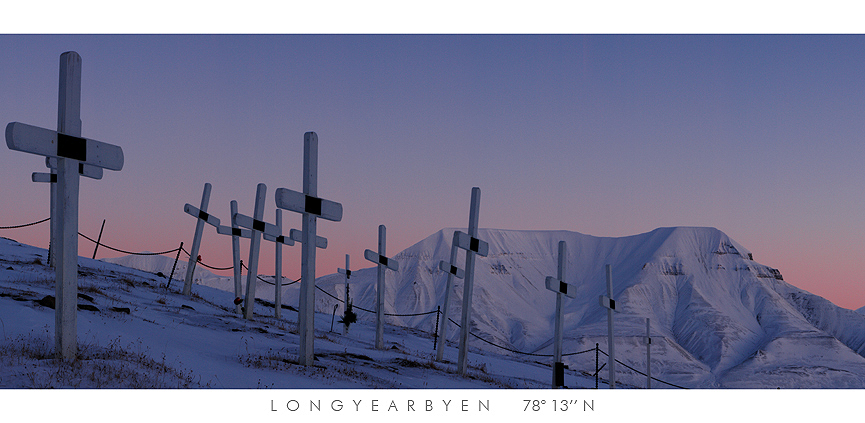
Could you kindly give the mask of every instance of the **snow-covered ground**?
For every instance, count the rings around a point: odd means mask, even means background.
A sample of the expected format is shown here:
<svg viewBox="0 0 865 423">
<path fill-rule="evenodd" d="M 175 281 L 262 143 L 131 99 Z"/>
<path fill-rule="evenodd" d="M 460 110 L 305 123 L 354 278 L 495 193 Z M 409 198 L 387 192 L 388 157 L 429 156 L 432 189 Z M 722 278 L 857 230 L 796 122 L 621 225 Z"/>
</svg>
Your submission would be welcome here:
<svg viewBox="0 0 865 423">
<path fill-rule="evenodd" d="M 342 325 L 331 326 L 332 314 L 316 314 L 315 365 L 311 367 L 297 366 L 296 313 L 285 309 L 281 321 L 271 317 L 272 309 L 258 303 L 255 320 L 245 320 L 234 313 L 232 293 L 206 286 L 196 285 L 192 298 L 177 294 L 182 282 L 174 281 L 170 289 L 165 289 L 167 279 L 151 273 L 80 257 L 79 280 L 79 304 L 94 306 L 98 311 L 78 310 L 79 361 L 71 365 L 59 365 L 53 360 L 54 310 L 38 302 L 54 293 L 53 274 L 46 264 L 47 251 L 2 238 L 0 242 L 0 364 L 0 388 L 40 388 L 63 387 L 90 388 L 208 387 L 215 388 L 450 388 L 454 389 L 493 388 L 548 388 L 552 372 L 546 364 L 489 354 L 469 354 L 469 377 L 456 376 L 456 347 L 447 346 L 444 363 L 435 362 L 432 335 L 415 329 L 386 326 L 386 350 L 374 350 L 374 327 L 365 320 L 351 325 L 348 335 L 342 335 Z M 594 388 L 594 378 L 578 377 L 569 371 L 567 384 Z"/>
<path fill-rule="evenodd" d="M 865 384 L 865 317 L 786 283 L 778 270 L 758 263 L 745 248 L 714 228 L 664 228 L 631 237 L 604 238 L 563 231 L 481 230 L 479 237 L 490 242 L 490 255 L 477 260 L 471 332 L 481 339 L 470 337 L 469 378 L 455 375 L 457 326 L 449 323 L 444 363 L 434 362 L 433 337 L 437 314 L 387 317 L 384 351 L 374 349 L 374 314 L 359 310 L 374 308 L 375 268 L 353 271 L 350 292 L 359 319 L 344 336 L 332 313 L 344 295 L 344 278 L 337 274 L 318 277 L 316 299 L 316 366 L 297 366 L 296 311 L 284 308 L 281 319 L 272 318 L 273 286 L 259 281 L 255 320 L 244 320 L 234 312 L 233 280 L 197 268 L 192 298 L 178 295 L 186 263 L 179 263 L 170 290 L 164 287 L 174 261 L 163 256 L 131 256 L 101 261 L 80 258 L 80 303 L 97 307 L 98 311 L 79 310 L 78 332 L 82 358 L 75 367 L 59 366 L 51 360 L 54 311 L 38 302 L 54 292 L 52 271 L 44 264 L 47 251 L 0 238 L 0 324 L 3 330 L 1 387 L 72 387 L 361 388 L 549 388 L 555 295 L 544 287 L 545 277 L 556 275 L 558 241 L 568 243 L 568 282 L 577 285 L 578 297 L 564 301 L 566 386 L 595 388 L 595 345 L 606 351 L 606 313 L 598 305 L 598 296 L 605 293 L 604 264 L 613 265 L 614 295 L 622 312 L 616 314 L 616 358 L 637 370 L 645 370 L 645 317 L 652 319 L 652 376 L 675 385 L 692 388 L 864 388 Z M 438 260 L 448 259 L 453 229 L 443 229 L 396 255 L 401 271 L 388 273 L 385 312 L 395 314 L 427 313 L 443 303 L 446 274 L 438 270 Z M 623 366 L 617 366 L 617 381 L 625 387 L 645 387 L 645 377 Z M 456 279 L 449 318 L 459 322 L 462 283 Z M 284 307 L 297 306 L 297 283 L 283 288 Z M 606 369 L 599 373 L 601 388 L 606 384 Z M 657 381 L 653 388 L 671 388 Z"/>
</svg>

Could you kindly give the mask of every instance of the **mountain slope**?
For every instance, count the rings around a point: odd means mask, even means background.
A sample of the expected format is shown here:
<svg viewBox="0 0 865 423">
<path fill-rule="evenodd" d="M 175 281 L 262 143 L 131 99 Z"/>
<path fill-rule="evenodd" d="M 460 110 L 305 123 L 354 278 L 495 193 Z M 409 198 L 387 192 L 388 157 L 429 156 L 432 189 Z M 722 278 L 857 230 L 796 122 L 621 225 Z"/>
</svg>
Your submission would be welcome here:
<svg viewBox="0 0 865 423">
<path fill-rule="evenodd" d="M 565 353 L 606 346 L 606 311 L 598 305 L 598 296 L 606 294 L 604 266 L 612 264 L 614 296 L 622 312 L 615 315 L 617 358 L 639 369 L 645 369 L 645 346 L 640 342 L 645 333 L 645 317 L 650 318 L 653 340 L 653 375 L 689 386 L 770 387 L 781 386 L 810 387 L 865 387 L 865 317 L 784 282 L 779 271 L 754 261 L 749 251 L 716 228 L 660 228 L 644 234 L 618 238 L 595 237 L 567 231 L 519 231 L 482 229 L 478 237 L 490 243 L 490 256 L 477 258 L 472 316 L 472 332 L 495 344 L 524 352 L 551 354 L 556 294 L 544 288 L 545 277 L 556 275 L 558 241 L 568 242 L 568 282 L 577 285 L 577 299 L 564 299 Z M 428 312 L 443 303 L 446 275 L 437 269 L 439 260 L 448 260 L 453 229 L 445 229 L 432 235 L 394 256 L 400 263 L 400 272 L 386 272 L 385 313 L 404 314 Z M 372 268 L 352 272 L 351 291 L 354 304 L 371 310 L 374 303 L 376 270 Z M 387 317 L 389 323 L 433 331 L 437 315 Z M 317 284 L 338 298 L 343 298 L 343 276 L 330 275 L 319 278 Z M 452 320 L 459 321 L 463 282 L 457 279 L 451 298 Z M 336 301 L 324 295 L 317 295 L 318 310 L 331 310 Z M 566 364 L 584 367 L 589 358 L 578 355 L 566 357 Z M 458 329 L 450 323 L 447 340 L 457 341 Z M 472 347 L 502 351 L 473 338 Z M 374 319 L 370 313 L 358 313 L 361 319 Z M 464 267 L 464 255 L 460 253 L 457 265 Z"/>
</svg>

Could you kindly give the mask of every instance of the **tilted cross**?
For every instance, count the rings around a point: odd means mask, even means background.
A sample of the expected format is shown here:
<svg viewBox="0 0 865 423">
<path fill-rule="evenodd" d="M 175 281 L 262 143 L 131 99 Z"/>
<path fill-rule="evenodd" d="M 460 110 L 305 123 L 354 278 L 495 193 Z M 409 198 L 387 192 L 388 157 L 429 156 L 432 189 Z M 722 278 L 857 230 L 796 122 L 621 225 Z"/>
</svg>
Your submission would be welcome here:
<svg viewBox="0 0 865 423">
<path fill-rule="evenodd" d="M 246 292 L 244 300 L 244 319 L 252 319 L 255 300 L 255 293 L 257 281 L 258 262 L 261 242 L 261 234 L 266 231 L 272 234 L 276 234 L 280 231 L 276 226 L 262 221 L 263 217 L 266 198 L 266 185 L 260 182 L 257 186 L 254 207 L 253 218 L 239 213 L 232 214 L 232 217 L 238 226 L 252 230 L 250 241 L 248 269 Z"/>
<path fill-rule="evenodd" d="M 459 232 L 454 232 L 450 257 L 450 261 L 446 262 L 443 259 L 439 264 L 439 268 L 447 273 L 446 287 L 441 319 L 442 323 L 438 329 L 437 337 L 442 341 L 437 343 L 436 352 L 436 361 L 442 361 L 443 357 L 446 335 L 447 333 L 446 328 L 448 323 L 451 291 L 453 290 L 454 278 L 464 279 L 465 271 L 455 266 L 459 247 L 458 243 Z"/>
<path fill-rule="evenodd" d="M 464 286 L 462 314 L 460 332 L 460 339 L 458 359 L 458 373 L 463 376 L 467 374 L 468 337 L 471 320 L 471 306 L 475 260 L 476 255 L 487 256 L 489 247 L 488 243 L 478 239 L 478 223 L 481 191 L 479 187 L 473 187 L 472 192 L 469 221 L 468 234 L 457 232 L 456 239 L 458 246 L 467 251 L 466 258 Z"/>
<path fill-rule="evenodd" d="M 253 236 L 251 230 L 238 227 L 234 217 L 238 212 L 238 204 L 236 200 L 232 200 L 230 203 L 231 226 L 220 225 L 217 229 L 217 233 L 232 236 L 232 250 L 234 282 L 235 304 L 235 310 L 237 314 L 241 314 L 242 308 L 241 304 L 242 292 L 241 273 L 242 273 L 240 257 L 240 246 L 239 239 L 244 238 L 249 239 Z"/>
<path fill-rule="evenodd" d="M 184 205 L 184 212 L 196 218 L 196 226 L 193 241 L 190 252 L 182 294 L 187 295 L 191 294 L 194 272 L 199 252 L 204 223 L 209 224 L 217 228 L 220 226 L 220 220 L 214 216 L 207 213 L 207 210 L 212 187 L 210 183 L 205 183 L 200 208 L 197 208 L 187 203 Z"/>
</svg>

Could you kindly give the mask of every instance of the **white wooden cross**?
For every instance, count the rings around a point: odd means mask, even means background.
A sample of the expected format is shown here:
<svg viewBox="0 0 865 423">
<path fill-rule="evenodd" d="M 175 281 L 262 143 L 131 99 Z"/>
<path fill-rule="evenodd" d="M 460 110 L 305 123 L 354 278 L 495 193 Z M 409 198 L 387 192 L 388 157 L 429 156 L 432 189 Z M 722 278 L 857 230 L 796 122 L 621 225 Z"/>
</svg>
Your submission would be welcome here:
<svg viewBox="0 0 865 423">
<path fill-rule="evenodd" d="M 375 349 L 384 349 L 384 341 L 383 337 L 384 327 L 384 307 L 385 285 L 385 270 L 388 269 L 395 271 L 399 271 L 399 262 L 386 256 L 386 227 L 380 224 L 378 234 L 378 253 L 368 249 L 365 250 L 364 256 L 367 260 L 377 264 L 376 327 Z"/>
<path fill-rule="evenodd" d="M 439 268 L 447 273 L 447 281 L 441 320 L 442 324 L 439 325 L 437 336 L 439 340 L 436 350 L 436 361 L 443 361 L 444 347 L 447 333 L 446 328 L 448 324 L 450 297 L 454 282 L 454 277 L 464 279 L 465 274 L 464 270 L 459 268 L 453 264 L 456 263 L 458 248 L 458 232 L 454 232 L 450 257 L 450 262 L 440 261 Z"/>
<path fill-rule="evenodd" d="M 56 207 L 52 208 L 51 220 L 55 223 L 58 242 L 55 255 L 56 287 L 55 328 L 55 347 L 57 356 L 66 362 L 75 359 L 77 351 L 77 314 L 78 231 L 79 163 L 117 171 L 122 169 L 124 160 L 122 148 L 117 146 L 81 137 L 80 103 L 81 89 L 81 57 L 75 52 L 65 52 L 60 58 L 57 132 L 17 122 L 8 123 L 4 132 L 8 149 L 57 158 Z"/>
<path fill-rule="evenodd" d="M 276 211 L 276 233 L 273 234 L 265 232 L 264 239 L 275 243 L 275 274 L 274 317 L 278 319 L 281 318 L 282 294 L 282 245 L 287 245 L 291 246 L 295 243 L 293 240 L 282 235 L 282 210 L 277 208 Z"/>
<path fill-rule="evenodd" d="M 187 267 L 184 285 L 182 291 L 182 295 L 190 295 L 193 282 L 193 277 L 200 247 L 201 238 L 205 222 L 217 228 L 220 226 L 220 220 L 214 216 L 207 213 L 208 205 L 212 188 L 210 183 L 205 183 L 200 208 L 197 208 L 187 203 L 184 205 L 184 212 L 196 218 L 196 226 Z"/>
<path fill-rule="evenodd" d="M 609 389 L 615 389 L 615 355 L 613 329 L 613 313 L 621 311 L 616 307 L 616 303 L 613 297 L 611 265 L 607 263 L 606 268 L 606 276 L 607 294 L 606 296 L 602 295 L 599 298 L 599 302 L 601 306 L 607 309 L 608 325 L 608 345 L 609 353 L 608 357 L 609 377 Z"/>
<path fill-rule="evenodd" d="M 558 245 L 558 269 L 556 278 L 551 277 L 547 277 L 545 281 L 546 288 L 552 291 L 556 292 L 556 310 L 554 352 L 553 379 L 552 385 L 553 389 L 564 387 L 564 365 L 562 359 L 563 325 L 562 294 L 572 298 L 576 298 L 576 287 L 565 282 L 567 269 L 567 247 L 565 241 L 560 241 Z"/>
<path fill-rule="evenodd" d="M 342 204 L 319 198 L 317 191 L 318 149 L 318 138 L 314 132 L 305 132 L 304 137 L 303 183 L 303 193 L 282 188 L 276 190 L 276 207 L 303 214 L 301 241 L 302 245 L 301 262 L 301 281 L 298 330 L 300 338 L 298 362 L 302 365 L 312 365 L 314 358 L 314 322 L 315 268 L 316 249 L 319 244 L 316 232 L 318 218 L 334 221 L 340 221 L 342 217 Z"/>
<path fill-rule="evenodd" d="M 478 239 L 478 223 L 481 191 L 479 187 L 472 187 L 472 194 L 469 221 L 468 234 L 457 232 L 457 245 L 467 251 L 466 256 L 464 287 L 459 349 L 458 360 L 458 373 L 466 376 L 468 367 L 467 362 L 469 327 L 470 329 L 471 305 L 473 286 L 473 280 L 475 260 L 476 255 L 486 256 L 488 252 L 488 243 Z"/>
<path fill-rule="evenodd" d="M 345 287 L 344 306 L 344 310 L 348 310 L 348 307 L 350 303 L 349 288 L 349 281 L 351 276 L 350 263 L 350 258 L 349 254 L 346 254 L 345 259 L 345 268 L 338 268 L 338 273 L 343 274 L 345 278 Z M 344 321 L 343 335 L 347 335 L 348 331 L 349 323 Z"/>
<path fill-rule="evenodd" d="M 250 240 L 250 242 L 246 295 L 244 299 L 244 319 L 253 319 L 253 309 L 255 301 L 255 290 L 257 282 L 258 261 L 261 241 L 261 233 L 268 231 L 273 234 L 278 232 L 278 228 L 274 225 L 262 221 L 263 217 L 266 198 L 266 185 L 260 182 L 257 186 L 253 217 L 246 216 L 242 214 L 237 213 L 232 216 L 238 226 L 253 230 Z"/>
<path fill-rule="evenodd" d="M 220 225 L 217 229 L 217 233 L 232 236 L 232 251 L 234 276 L 235 310 L 237 314 L 241 314 L 242 310 L 241 301 L 243 293 L 242 292 L 241 274 L 242 272 L 240 260 L 240 247 L 239 238 L 244 238 L 251 239 L 252 235 L 252 231 L 248 229 L 238 227 L 234 217 L 238 212 L 238 204 L 236 200 L 232 200 L 230 203 L 231 226 Z"/>
</svg>

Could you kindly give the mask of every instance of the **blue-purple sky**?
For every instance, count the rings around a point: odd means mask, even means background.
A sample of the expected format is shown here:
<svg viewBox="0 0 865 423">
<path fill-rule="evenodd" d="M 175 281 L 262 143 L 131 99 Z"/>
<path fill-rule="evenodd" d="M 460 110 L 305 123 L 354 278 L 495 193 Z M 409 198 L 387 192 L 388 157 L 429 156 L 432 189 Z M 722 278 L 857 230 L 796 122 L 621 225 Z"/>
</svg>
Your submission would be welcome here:
<svg viewBox="0 0 865 423">
<path fill-rule="evenodd" d="M 598 236 L 629 236 L 664 226 L 713 226 L 723 231 L 752 251 L 756 261 L 780 269 L 786 281 L 850 309 L 865 306 L 862 241 L 865 237 L 865 173 L 865 36 L 771 35 L 0 35 L 0 124 L 16 121 L 55 129 L 59 54 L 72 49 L 83 57 L 82 136 L 122 146 L 126 161 L 122 172 L 107 172 L 101 181 L 81 179 L 81 231 L 95 238 L 105 218 L 104 243 L 127 250 L 166 250 L 191 241 L 195 220 L 183 212 L 184 202 L 198 206 L 205 181 L 214 184 L 209 210 L 227 222 L 230 200 L 239 200 L 241 213 L 251 215 L 256 183 L 268 184 L 267 221 L 274 221 L 274 191 L 280 187 L 301 190 L 303 132 L 316 131 L 319 137 L 319 195 L 344 205 L 344 221 L 319 223 L 319 234 L 330 239 L 329 248 L 319 252 L 318 275 L 333 273 L 351 253 L 353 268 L 367 267 L 362 250 L 376 247 L 378 224 L 388 226 L 388 254 L 395 254 L 443 227 L 466 227 L 471 187 L 482 188 L 480 227 L 511 229 L 570 230 Z M 48 216 L 48 186 L 30 182 L 30 173 L 45 170 L 42 158 L 2 148 L 0 152 L 0 226 L 31 222 Z M 230 265 L 230 240 L 207 229 L 201 253 L 206 264 Z M 1 231 L 0 235 L 38 246 L 47 247 L 48 223 L 33 228 Z M 283 274 L 299 277 L 299 247 L 288 247 Z M 273 273 L 273 245 L 263 244 L 260 270 Z M 286 227 L 300 228 L 300 215 L 284 211 Z M 81 255 L 92 255 L 93 243 L 81 241 Z M 118 255 L 102 249 L 99 257 Z"/>
</svg>

